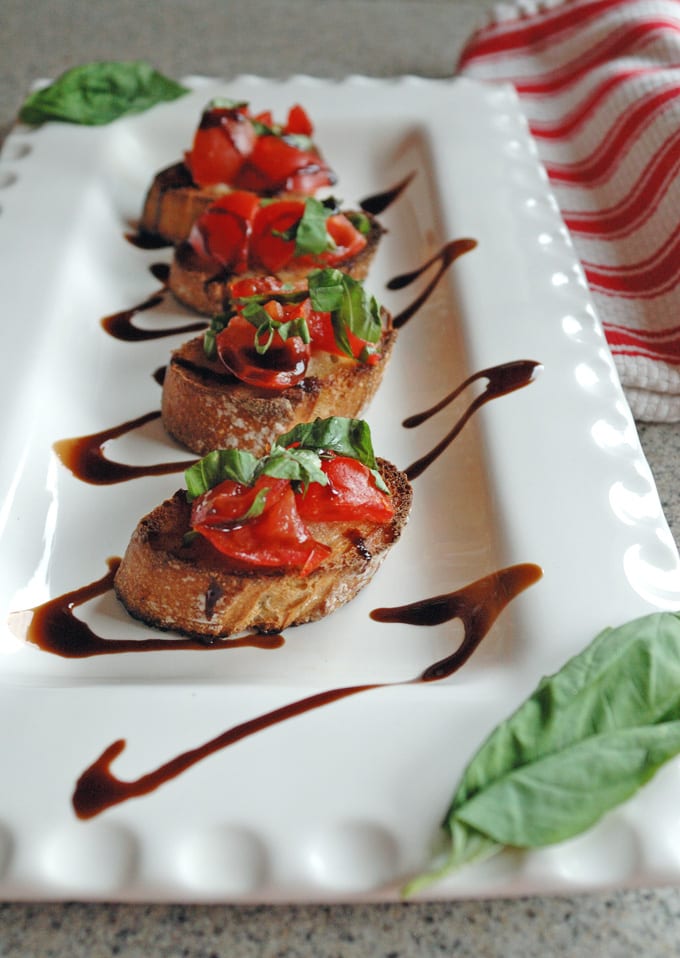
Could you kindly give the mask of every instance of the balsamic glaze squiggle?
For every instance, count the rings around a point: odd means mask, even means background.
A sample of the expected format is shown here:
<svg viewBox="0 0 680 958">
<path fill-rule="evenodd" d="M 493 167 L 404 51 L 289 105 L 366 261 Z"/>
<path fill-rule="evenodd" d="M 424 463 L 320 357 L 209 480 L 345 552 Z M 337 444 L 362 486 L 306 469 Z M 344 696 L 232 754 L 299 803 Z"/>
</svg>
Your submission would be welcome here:
<svg viewBox="0 0 680 958">
<path fill-rule="evenodd" d="M 81 819 L 90 819 L 109 808 L 132 798 L 148 794 L 209 756 L 250 736 L 293 718 L 348 697 L 379 688 L 435 681 L 448 677 L 463 665 L 478 646 L 498 616 L 513 598 L 539 579 L 542 573 L 538 565 L 522 564 L 501 570 L 454 592 L 399 608 L 374 610 L 372 617 L 379 622 L 409 622 L 428 625 L 460 618 L 464 629 L 464 637 L 458 648 L 448 657 L 430 666 L 419 676 L 411 681 L 392 683 L 372 683 L 327 690 L 301 699 L 236 725 L 198 747 L 182 753 L 150 772 L 132 781 L 120 780 L 111 769 L 112 762 L 126 749 L 125 739 L 115 740 L 79 777 L 72 798 L 74 813 Z"/>
</svg>

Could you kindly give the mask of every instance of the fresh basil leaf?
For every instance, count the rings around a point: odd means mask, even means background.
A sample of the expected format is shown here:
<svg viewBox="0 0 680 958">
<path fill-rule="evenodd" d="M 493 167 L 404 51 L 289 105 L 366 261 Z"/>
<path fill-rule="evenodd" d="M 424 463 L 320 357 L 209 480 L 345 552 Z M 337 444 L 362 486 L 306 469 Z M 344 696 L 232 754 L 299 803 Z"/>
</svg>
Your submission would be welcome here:
<svg viewBox="0 0 680 958">
<path fill-rule="evenodd" d="M 285 449 L 276 447 L 261 463 L 261 473 L 272 477 L 281 478 L 300 483 L 306 487 L 313 481 L 325 486 L 328 482 L 328 478 L 321 468 L 321 459 L 316 451 L 301 448 Z"/>
<path fill-rule="evenodd" d="M 326 206 L 320 201 L 313 197 L 306 197 L 303 215 L 294 228 L 295 237 L 295 255 L 317 255 L 334 248 L 335 244 L 328 232 L 326 224 L 330 213 Z"/>
<path fill-rule="evenodd" d="M 360 211 L 351 211 L 346 214 L 349 220 L 358 232 L 365 236 L 369 234 L 371 230 L 371 221 L 368 215 Z"/>
<path fill-rule="evenodd" d="M 584 831 L 649 780 L 662 764 L 680 753 L 680 613 L 654 613 L 600 633 L 586 649 L 571 659 L 559 672 L 542 680 L 532 695 L 487 738 L 464 772 L 443 824 L 451 839 L 448 860 L 431 873 L 416 878 L 407 888 L 411 891 L 484 853 L 489 854 L 505 846 L 536 847 L 564 840 Z"/>
<path fill-rule="evenodd" d="M 308 282 L 312 306 L 315 310 L 330 312 L 335 339 L 338 346 L 346 355 L 354 356 L 348 337 L 348 331 L 370 343 L 378 343 L 382 334 L 382 324 L 380 306 L 375 298 L 367 293 L 362 283 L 339 270 L 332 268 L 327 268 L 312 272 L 308 278 Z"/>
<path fill-rule="evenodd" d="M 269 492 L 269 487 L 262 487 L 256 494 L 249 508 L 238 521 L 242 522 L 259 517 L 263 513 L 266 503 L 267 496 Z"/>
<path fill-rule="evenodd" d="M 517 847 L 539 847 L 560 842 L 580 833 L 593 825 L 609 810 L 629 798 L 652 777 L 661 765 L 680 752 L 680 720 L 646 726 L 618 729 L 595 735 L 513 770 L 487 786 L 455 811 L 455 820 L 464 826 L 471 826 L 500 844 Z"/>
<path fill-rule="evenodd" d="M 370 429 L 367 423 L 363 420 L 340 417 L 332 417 L 325 419 L 318 418 L 312 422 L 299 424 L 282 436 L 278 437 L 274 448 L 284 448 L 293 446 L 299 449 L 310 449 L 316 452 L 327 451 L 357 459 L 372 470 L 377 469 L 377 462 L 374 454 Z"/>
<path fill-rule="evenodd" d="M 213 451 L 191 466 L 185 471 L 184 476 L 189 500 L 191 501 L 216 486 L 223 481 L 229 479 L 245 485 L 251 485 L 254 479 L 258 462 L 257 458 L 247 451 L 234 449 L 222 449 Z"/>
<path fill-rule="evenodd" d="M 264 307 L 258 302 L 253 301 L 247 304 L 241 311 L 241 315 L 256 328 L 253 343 L 254 348 L 259 355 L 264 355 L 271 345 L 276 331 L 284 341 L 289 337 L 296 336 L 300 337 L 304 343 L 310 343 L 311 337 L 306 320 L 302 317 L 282 323 L 272 318 Z M 262 342 L 262 336 L 267 336 L 266 340 Z"/>
<path fill-rule="evenodd" d="M 216 343 L 217 336 L 228 324 L 230 316 L 223 313 L 212 316 L 208 329 L 204 332 L 203 343 L 204 353 L 206 358 L 215 360 L 217 356 Z"/>
<path fill-rule="evenodd" d="M 71 68 L 48 86 L 29 95 L 20 110 L 19 117 L 23 122 L 34 125 L 53 120 L 89 125 L 107 124 L 126 114 L 142 112 L 163 101 L 173 100 L 188 92 L 186 88 L 159 73 L 146 61 L 98 61 Z"/>
</svg>

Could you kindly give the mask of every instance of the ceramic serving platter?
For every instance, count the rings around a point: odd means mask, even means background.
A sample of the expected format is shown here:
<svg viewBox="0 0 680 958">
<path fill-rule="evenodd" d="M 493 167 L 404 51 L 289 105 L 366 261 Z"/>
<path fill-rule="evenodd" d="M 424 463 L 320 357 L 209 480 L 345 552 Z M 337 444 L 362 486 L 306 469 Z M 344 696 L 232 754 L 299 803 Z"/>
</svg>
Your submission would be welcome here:
<svg viewBox="0 0 680 958">
<path fill-rule="evenodd" d="M 511 89 L 459 80 L 349 78 L 339 83 L 299 77 L 280 82 L 245 76 L 226 81 L 189 77 L 189 95 L 98 129 L 51 123 L 37 129 L 16 126 L 0 158 L 0 294 L 3 306 L 0 447 L 0 752 L 4 780 L 0 800 L 0 898 L 247 902 L 389 900 L 429 862 L 443 814 L 465 764 L 494 725 L 602 628 L 654 610 L 680 608 L 679 559 L 579 265 Z M 111 557 L 121 556 L 138 519 L 183 484 L 181 470 L 148 476 L 143 467 L 188 458 L 154 418 L 106 443 L 108 459 L 141 466 L 138 478 L 99 486 L 76 477 L 55 453 L 56 442 L 108 430 L 159 410 L 158 371 L 195 317 L 159 289 L 156 264 L 170 262 L 170 249 L 142 249 L 130 241 L 153 173 L 183 156 L 205 104 L 216 95 L 242 99 L 281 118 L 298 101 L 308 109 L 325 155 L 339 176 L 335 192 L 348 208 L 409 181 L 379 217 L 387 231 L 367 284 L 396 316 L 423 302 L 403 326 L 382 388 L 367 413 L 377 453 L 406 469 L 458 432 L 413 480 L 414 503 L 408 527 L 371 584 L 350 604 L 322 622 L 287 630 L 280 648 L 230 647 L 206 650 L 163 649 L 72 658 L 45 651 L 28 641 L 44 604 L 105 577 Z M 680 876 L 679 763 L 671 763 L 638 796 L 579 839 L 532 854 L 506 853 L 430 887 L 433 898 L 523 894 L 677 880 Z M 428 626 L 377 621 L 370 613 L 466 589 L 471 583 L 516 566 L 534 569 L 533 582 L 508 603 L 466 664 L 442 681 L 417 682 L 427 667 L 452 653 L 464 638 L 459 618 Z M 145 779 L 179 755 L 194 754 L 185 771 L 85 819 L 75 815 L 73 797 L 79 777 L 115 742 L 123 741 L 109 769 L 121 783 Z M 74 608 L 74 614 L 105 640 L 146 640 L 155 633 L 127 616 L 109 589 Z M 130 343 L 108 335 L 101 318 L 141 306 L 158 293 L 156 305 L 134 312 L 133 325 L 159 334 Z M 280 719 L 202 757 L 194 752 L 236 727 L 274 712 Z M 488 390 L 500 370 L 533 369 L 522 388 Z M 402 423 L 456 391 L 456 397 L 415 429 Z M 474 239 L 467 252 L 447 264 L 451 241 Z M 315 696 L 341 689 L 353 690 L 331 702 Z M 411 282 L 389 282 L 415 270 Z"/>
</svg>

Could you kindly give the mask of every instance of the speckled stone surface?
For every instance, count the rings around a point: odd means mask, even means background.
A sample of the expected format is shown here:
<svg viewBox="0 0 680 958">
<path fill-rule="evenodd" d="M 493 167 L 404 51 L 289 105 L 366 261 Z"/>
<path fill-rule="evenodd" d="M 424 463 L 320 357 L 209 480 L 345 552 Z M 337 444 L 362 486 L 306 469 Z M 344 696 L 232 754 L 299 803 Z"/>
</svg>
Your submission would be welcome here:
<svg viewBox="0 0 680 958">
<path fill-rule="evenodd" d="M 312 958 L 316 956 L 405 958 L 409 956 L 528 958 L 593 955 L 621 958 L 642 954 L 652 957 L 680 954 L 680 889 L 664 888 L 620 891 L 584 896 L 397 905 L 255 907 L 76 904 L 0 904 L 0 958 L 103 958 L 111 955 L 210 958 Z M 31 80 L 56 74 L 77 63 L 96 58 L 147 58 L 167 74 L 203 73 L 227 75 L 248 72 L 269 76 L 303 73 L 331 76 L 360 73 L 384 76 L 405 73 L 439 76 L 449 73 L 461 46 L 484 12 L 477 0 L 211 0 L 143 2 L 136 0 L 3 0 L 0 12 L 0 133 L 7 131 Z M 680 494 L 675 478 L 680 468 L 680 426 L 643 424 L 638 430 L 676 541 L 680 539 Z"/>
</svg>

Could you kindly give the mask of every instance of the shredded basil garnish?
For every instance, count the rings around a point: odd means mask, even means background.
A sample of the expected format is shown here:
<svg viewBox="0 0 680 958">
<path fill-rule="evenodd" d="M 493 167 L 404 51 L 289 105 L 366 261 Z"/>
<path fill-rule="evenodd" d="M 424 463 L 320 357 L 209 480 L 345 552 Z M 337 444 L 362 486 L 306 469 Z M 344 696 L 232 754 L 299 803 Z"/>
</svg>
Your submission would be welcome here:
<svg viewBox="0 0 680 958">
<path fill-rule="evenodd" d="M 388 492 L 378 470 L 369 426 L 365 421 L 340 417 L 330 417 L 299 425 L 277 439 L 268 454 L 258 459 L 247 451 L 231 449 L 213 451 L 186 470 L 185 479 L 188 497 L 190 501 L 228 479 L 251 486 L 260 475 L 269 475 L 276 478 L 284 478 L 306 487 L 312 481 L 326 486 L 328 479 L 321 467 L 322 455 L 329 452 L 356 459 L 364 464 L 373 474 L 380 490 Z"/>
</svg>

